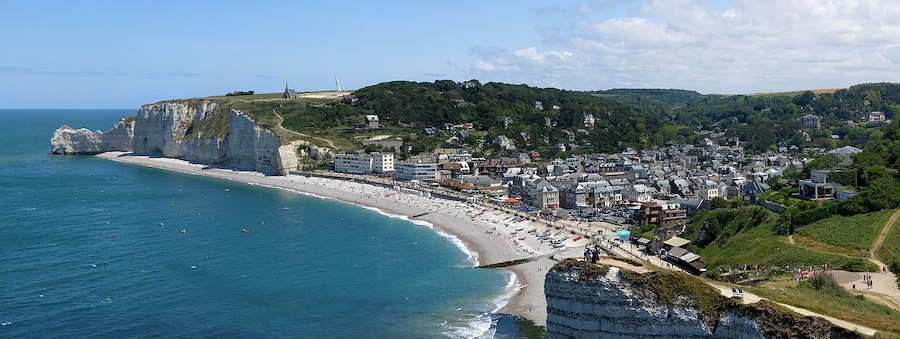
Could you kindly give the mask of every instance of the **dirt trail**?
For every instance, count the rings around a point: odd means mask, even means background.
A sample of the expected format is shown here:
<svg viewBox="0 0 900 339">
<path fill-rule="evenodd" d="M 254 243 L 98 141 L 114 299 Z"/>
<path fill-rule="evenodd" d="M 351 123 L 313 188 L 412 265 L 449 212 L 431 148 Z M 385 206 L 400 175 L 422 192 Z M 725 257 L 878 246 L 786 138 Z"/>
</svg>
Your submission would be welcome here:
<svg viewBox="0 0 900 339">
<path fill-rule="evenodd" d="M 891 216 L 885 225 L 878 237 L 875 241 L 870 249 L 870 257 L 874 259 L 875 257 L 875 253 L 880 249 L 883 244 L 884 240 L 896 221 L 900 215 L 900 210 L 896 210 Z"/>
<path fill-rule="evenodd" d="M 333 150 L 337 150 L 337 148 L 331 140 L 326 139 L 291 130 L 283 127 L 283 120 L 284 120 L 282 116 L 276 112 L 277 108 L 273 109 L 273 114 L 277 117 L 278 121 L 277 125 L 280 129 L 289 133 L 297 135 L 306 138 L 310 138 L 323 141 L 327 143 Z"/>
<path fill-rule="evenodd" d="M 757 303 L 761 300 L 765 300 L 777 304 L 801 315 L 808 316 L 819 317 L 828 321 L 837 326 L 854 331 L 869 336 L 874 336 L 877 332 L 877 330 L 832 317 L 813 312 L 809 310 L 777 302 L 763 298 L 744 290 L 743 293 L 742 303 L 747 304 Z M 728 297 L 732 297 L 733 293 L 731 287 L 709 281 L 705 281 L 711 286 L 719 290 L 722 295 Z"/>
</svg>

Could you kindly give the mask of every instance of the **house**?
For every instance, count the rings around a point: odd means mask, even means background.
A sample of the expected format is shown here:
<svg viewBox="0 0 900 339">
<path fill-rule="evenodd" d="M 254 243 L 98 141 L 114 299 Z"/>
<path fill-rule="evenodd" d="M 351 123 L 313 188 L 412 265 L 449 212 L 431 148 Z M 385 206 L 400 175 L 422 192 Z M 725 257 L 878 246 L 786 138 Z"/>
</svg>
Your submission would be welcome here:
<svg viewBox="0 0 900 339">
<path fill-rule="evenodd" d="M 436 133 L 436 129 L 433 127 L 428 127 L 424 128 L 424 133 L 428 136 L 432 136 Z"/>
<path fill-rule="evenodd" d="M 541 209 L 548 208 L 554 208 L 559 206 L 559 190 L 554 186 L 544 179 L 539 178 L 532 182 L 528 187 L 526 201 L 530 206 Z"/>
<path fill-rule="evenodd" d="M 539 110 L 542 111 L 544 110 L 544 107 L 542 102 L 540 101 L 535 101 L 534 106 L 534 108 Z"/>
<path fill-rule="evenodd" d="M 821 119 L 822 118 L 818 116 L 813 114 L 809 114 L 802 117 L 802 122 L 804 127 L 807 128 L 813 128 L 817 129 L 820 128 Z"/>
<path fill-rule="evenodd" d="M 575 183 L 564 188 L 560 194 L 561 203 L 562 207 L 569 209 L 575 209 L 588 207 L 587 201 L 588 189 L 581 184 Z"/>
<path fill-rule="evenodd" d="M 641 204 L 640 208 L 635 212 L 635 219 L 638 225 L 655 225 L 659 227 L 671 227 L 677 225 L 682 225 L 687 223 L 688 219 L 686 210 L 680 208 L 680 205 L 676 203 L 669 203 L 658 201 L 649 201 Z"/>
<path fill-rule="evenodd" d="M 636 184 L 626 188 L 626 195 L 628 200 L 638 202 L 648 202 L 652 200 L 654 194 L 658 193 L 654 188 L 641 184 Z"/>
<path fill-rule="evenodd" d="M 698 187 L 698 194 L 701 199 L 706 200 L 710 200 L 721 195 L 718 193 L 720 193 L 718 184 L 709 180 L 704 180 Z"/>
<path fill-rule="evenodd" d="M 469 131 L 465 130 L 459 130 L 450 138 L 446 141 L 449 143 L 455 143 L 462 144 L 466 143 L 470 136 L 470 135 Z"/>
<path fill-rule="evenodd" d="M 741 196 L 744 201 L 755 204 L 761 202 L 761 197 L 764 192 L 770 189 L 769 185 L 754 179 L 746 183 L 741 189 Z"/>
<path fill-rule="evenodd" d="M 596 121 L 594 117 L 591 113 L 583 113 L 583 123 L 585 127 L 592 127 L 595 125 L 595 121 Z"/>
<path fill-rule="evenodd" d="M 379 123 L 379 117 L 376 115 L 366 115 L 366 128 L 369 129 L 376 129 L 380 128 Z"/>
<path fill-rule="evenodd" d="M 865 121 L 868 122 L 884 122 L 886 118 L 884 112 L 880 111 L 872 111 L 874 112 L 870 112 L 866 113 L 865 117 Z"/>
<path fill-rule="evenodd" d="M 513 142 L 507 137 L 503 135 L 501 135 L 496 137 L 493 143 L 499 145 L 502 149 L 509 150 L 514 150 L 515 146 Z"/>
<path fill-rule="evenodd" d="M 801 198 L 812 200 L 825 199 L 829 199 L 833 198 L 841 184 L 831 182 L 829 177 L 830 171 L 826 170 L 811 170 L 811 180 L 798 180 L 800 191 L 799 193 Z"/>
<path fill-rule="evenodd" d="M 512 119 L 509 117 L 503 116 L 499 116 L 501 117 L 497 117 L 497 126 L 505 129 L 509 127 L 512 123 Z"/>
<path fill-rule="evenodd" d="M 597 207 L 610 207 L 614 205 L 620 205 L 623 201 L 623 196 L 621 190 L 621 186 L 616 186 L 605 185 L 593 187 L 589 192 L 587 198 L 587 202 L 590 206 Z"/>
<path fill-rule="evenodd" d="M 288 88 L 288 84 L 286 81 L 285 85 L 285 89 L 283 93 L 283 99 L 296 99 L 300 97 L 294 89 L 290 89 Z"/>
<path fill-rule="evenodd" d="M 449 177 L 454 178 L 458 177 L 462 175 L 466 175 L 471 174 L 471 170 L 469 164 L 463 160 L 458 162 L 446 162 L 440 165 L 442 170 L 449 173 Z"/>
</svg>

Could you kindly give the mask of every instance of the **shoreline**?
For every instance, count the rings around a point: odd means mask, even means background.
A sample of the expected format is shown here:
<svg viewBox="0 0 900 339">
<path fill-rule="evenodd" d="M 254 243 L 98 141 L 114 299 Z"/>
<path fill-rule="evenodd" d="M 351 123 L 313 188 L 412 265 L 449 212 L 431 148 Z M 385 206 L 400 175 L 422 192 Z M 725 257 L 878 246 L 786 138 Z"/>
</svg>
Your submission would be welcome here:
<svg viewBox="0 0 900 339">
<path fill-rule="evenodd" d="M 187 174 L 211 177 L 290 191 L 323 199 L 330 199 L 374 210 L 389 217 L 404 219 L 416 224 L 432 228 L 440 236 L 447 238 L 468 255 L 475 266 L 486 263 L 490 264 L 557 253 L 549 244 L 542 244 L 535 235 L 524 231 L 529 229 L 544 230 L 546 226 L 533 221 L 519 222 L 509 222 L 515 215 L 481 206 L 473 207 L 463 202 L 435 197 L 425 197 L 364 183 L 302 175 L 266 176 L 258 172 L 213 168 L 179 159 L 138 156 L 123 152 L 108 152 L 95 155 L 99 158 Z M 537 325 L 544 326 L 546 322 L 546 302 L 543 291 L 544 274 L 554 262 L 545 256 L 532 262 L 502 269 L 514 276 L 516 282 L 512 291 L 501 291 L 500 298 L 511 293 L 504 305 L 501 299 L 494 313 L 504 313 L 518 316 L 531 320 Z"/>
</svg>

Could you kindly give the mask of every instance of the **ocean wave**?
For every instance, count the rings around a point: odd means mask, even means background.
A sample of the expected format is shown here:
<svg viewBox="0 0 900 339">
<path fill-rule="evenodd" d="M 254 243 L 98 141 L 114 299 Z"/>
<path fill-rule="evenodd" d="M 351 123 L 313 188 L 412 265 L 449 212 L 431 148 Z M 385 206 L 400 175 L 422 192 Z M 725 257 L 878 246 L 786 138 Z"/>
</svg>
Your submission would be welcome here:
<svg viewBox="0 0 900 339">
<path fill-rule="evenodd" d="M 451 338 L 493 338 L 497 330 L 497 323 L 500 318 L 497 314 L 501 309 L 507 305 L 509 301 L 517 292 L 521 290 L 521 286 L 516 275 L 510 271 L 506 271 L 509 276 L 507 283 L 504 288 L 503 292 L 491 301 L 489 307 L 494 308 L 489 312 L 474 314 L 468 322 L 466 326 L 456 326 L 450 327 L 450 331 L 441 333 Z"/>
</svg>

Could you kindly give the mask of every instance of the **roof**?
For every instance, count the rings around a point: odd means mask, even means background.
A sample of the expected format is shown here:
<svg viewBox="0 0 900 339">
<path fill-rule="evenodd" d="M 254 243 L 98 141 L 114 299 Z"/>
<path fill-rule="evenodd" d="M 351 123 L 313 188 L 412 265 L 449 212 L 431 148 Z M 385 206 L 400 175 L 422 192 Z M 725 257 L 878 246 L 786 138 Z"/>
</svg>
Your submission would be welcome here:
<svg viewBox="0 0 900 339">
<path fill-rule="evenodd" d="M 752 180 L 745 184 L 742 190 L 742 195 L 760 195 L 766 191 L 770 188 L 767 184 L 763 183 L 756 180 Z"/>
<path fill-rule="evenodd" d="M 667 251 L 667 255 L 674 257 L 680 257 L 685 255 L 689 253 L 688 251 L 680 247 L 673 247 Z"/>
<path fill-rule="evenodd" d="M 697 260 L 701 257 L 699 255 L 692 252 L 688 252 L 678 258 L 682 260 L 683 261 L 689 263 L 693 261 Z"/>
<path fill-rule="evenodd" d="M 644 244 L 645 245 L 651 242 L 651 240 L 646 238 L 640 238 L 636 241 L 640 244 Z"/>
<path fill-rule="evenodd" d="M 690 240 L 685 239 L 675 236 L 663 242 L 666 245 L 674 247 L 680 247 L 686 245 L 690 243 Z"/>
<path fill-rule="evenodd" d="M 864 150 L 851 146 L 847 145 L 849 146 L 844 146 L 833 150 L 828 152 L 828 153 L 833 154 L 853 154 L 860 153 Z"/>
<path fill-rule="evenodd" d="M 366 115 L 366 120 L 369 121 L 378 121 L 379 119 L 377 115 Z"/>
</svg>

